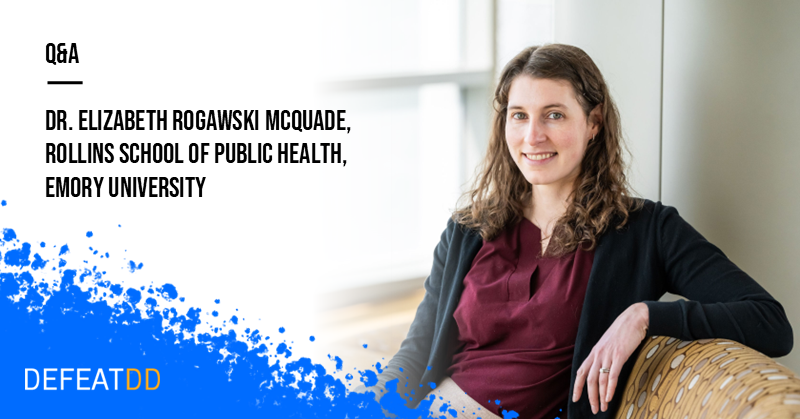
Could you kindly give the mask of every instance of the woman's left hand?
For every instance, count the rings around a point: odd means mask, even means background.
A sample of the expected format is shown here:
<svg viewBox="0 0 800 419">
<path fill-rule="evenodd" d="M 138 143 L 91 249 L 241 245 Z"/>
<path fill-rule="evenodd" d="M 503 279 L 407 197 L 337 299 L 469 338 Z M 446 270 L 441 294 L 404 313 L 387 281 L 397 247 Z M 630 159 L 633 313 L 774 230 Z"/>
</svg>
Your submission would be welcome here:
<svg viewBox="0 0 800 419">
<path fill-rule="evenodd" d="M 585 381 L 588 389 L 588 396 L 593 414 L 598 414 L 598 404 L 603 412 L 607 411 L 608 403 L 613 397 L 621 369 L 624 364 L 639 345 L 646 335 L 646 328 L 649 324 L 649 312 L 647 306 L 643 303 L 635 303 L 620 314 L 594 347 L 577 372 L 573 394 L 573 403 L 580 399 Z M 601 373 L 600 368 L 607 368 L 611 372 Z"/>
</svg>

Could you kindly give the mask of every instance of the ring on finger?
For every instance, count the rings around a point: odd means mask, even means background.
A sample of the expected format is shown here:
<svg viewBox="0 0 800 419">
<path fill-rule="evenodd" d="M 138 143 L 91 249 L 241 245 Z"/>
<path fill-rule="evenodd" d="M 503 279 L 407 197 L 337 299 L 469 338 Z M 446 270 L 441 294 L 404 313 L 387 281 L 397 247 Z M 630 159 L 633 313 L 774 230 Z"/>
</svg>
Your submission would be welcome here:
<svg viewBox="0 0 800 419">
<path fill-rule="evenodd" d="M 610 369 L 606 368 L 600 368 L 599 371 L 601 373 L 609 373 L 610 371 Z"/>
</svg>

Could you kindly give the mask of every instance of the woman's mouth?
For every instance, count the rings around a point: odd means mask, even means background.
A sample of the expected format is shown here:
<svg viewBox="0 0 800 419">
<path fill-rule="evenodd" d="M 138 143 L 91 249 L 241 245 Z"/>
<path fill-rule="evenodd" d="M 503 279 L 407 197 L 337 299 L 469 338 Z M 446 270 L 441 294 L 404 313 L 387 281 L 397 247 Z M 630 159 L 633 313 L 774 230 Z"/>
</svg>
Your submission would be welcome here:
<svg viewBox="0 0 800 419">
<path fill-rule="evenodd" d="M 541 153 L 531 154 L 523 153 L 523 154 L 526 158 L 528 160 L 536 162 L 541 162 L 549 159 L 558 154 L 554 152 L 550 152 L 552 153 Z"/>
</svg>

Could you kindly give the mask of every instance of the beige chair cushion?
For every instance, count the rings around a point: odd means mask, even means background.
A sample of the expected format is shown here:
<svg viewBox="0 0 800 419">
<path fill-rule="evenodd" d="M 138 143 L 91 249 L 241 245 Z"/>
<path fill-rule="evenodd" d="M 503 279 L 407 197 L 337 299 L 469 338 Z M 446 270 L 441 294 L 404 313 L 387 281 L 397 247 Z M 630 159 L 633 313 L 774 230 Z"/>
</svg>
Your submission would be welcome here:
<svg viewBox="0 0 800 419">
<path fill-rule="evenodd" d="M 791 370 L 761 353 L 734 341 L 722 339 L 706 339 L 694 341 L 682 341 L 671 337 L 653 336 L 644 345 L 638 356 L 633 370 L 625 387 L 623 401 L 616 415 L 617 419 L 700 419 L 723 418 L 747 419 L 770 418 L 800 418 L 800 378 Z"/>
</svg>

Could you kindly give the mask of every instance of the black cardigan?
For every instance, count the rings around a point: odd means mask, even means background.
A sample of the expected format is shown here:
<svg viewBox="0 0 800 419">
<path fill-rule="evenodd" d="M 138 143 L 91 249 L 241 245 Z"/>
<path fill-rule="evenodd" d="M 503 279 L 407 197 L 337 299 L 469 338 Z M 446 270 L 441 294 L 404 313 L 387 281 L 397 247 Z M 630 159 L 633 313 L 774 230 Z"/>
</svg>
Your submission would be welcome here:
<svg viewBox="0 0 800 419">
<path fill-rule="evenodd" d="M 669 336 L 684 340 L 719 338 L 734 340 L 772 357 L 785 356 L 791 351 L 793 344 L 792 329 L 781 304 L 680 217 L 675 208 L 645 199 L 644 208 L 630 214 L 629 221 L 621 231 L 611 227 L 599 237 L 578 329 L 572 365 L 567 419 L 592 417 L 585 386 L 580 400 L 574 404 L 571 399 L 576 371 L 617 316 L 634 303 L 645 302 L 649 309 L 649 335 Z M 379 376 L 379 389 L 385 390 L 386 381 L 399 378 L 398 392 L 413 397 L 412 407 L 430 390 L 429 382 L 440 383 L 452 361 L 452 355 L 458 350 L 457 327 L 453 316 L 463 289 L 463 280 L 483 242 L 478 233 L 450 220 L 434 253 L 434 261 L 431 273 L 424 283 L 426 293 L 408 333 L 399 350 Z M 617 410 L 641 345 L 622 367 L 617 390 L 606 412 L 598 412 L 597 418 L 610 418 Z M 666 291 L 686 297 L 689 301 L 658 302 Z"/>
</svg>

